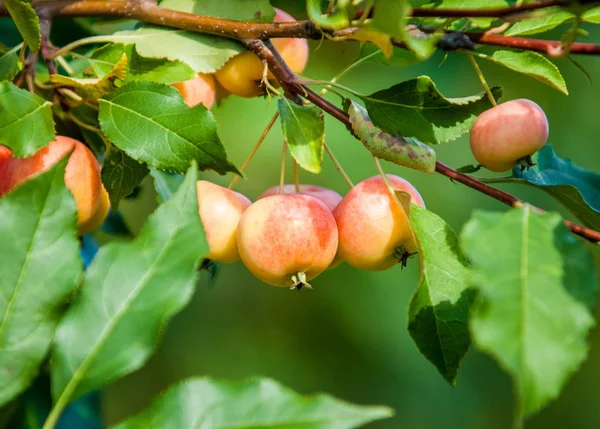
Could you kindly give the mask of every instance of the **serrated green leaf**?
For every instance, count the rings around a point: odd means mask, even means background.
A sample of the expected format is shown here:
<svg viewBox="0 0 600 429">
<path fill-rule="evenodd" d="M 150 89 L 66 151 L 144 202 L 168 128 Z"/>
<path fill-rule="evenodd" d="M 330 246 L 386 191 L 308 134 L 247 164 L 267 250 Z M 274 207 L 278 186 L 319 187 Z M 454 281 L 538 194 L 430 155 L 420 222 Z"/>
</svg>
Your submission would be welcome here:
<svg viewBox="0 0 600 429">
<path fill-rule="evenodd" d="M 324 394 L 303 397 L 274 381 L 269 379 L 253 379 L 241 382 L 230 382 L 218 381 L 207 378 L 194 378 L 173 387 L 160 397 L 145 411 L 113 427 L 112 429 L 137 429 L 141 428 L 164 429 L 192 429 L 204 426 L 204 422 L 214 428 L 242 429 L 247 428 L 264 428 L 343 429 L 355 428 L 374 421 L 391 417 L 394 410 L 379 406 L 361 406 L 350 404 Z"/>
<path fill-rule="evenodd" d="M 360 96 L 364 101 L 370 117 L 374 124 L 389 134 L 399 135 L 405 137 L 413 137 L 426 143 L 435 144 L 453 140 L 468 132 L 476 118 L 479 114 L 493 106 L 484 92 L 474 96 L 459 98 L 446 98 L 437 89 L 433 81 L 426 75 L 394 85 L 387 89 L 379 91 L 367 96 Z M 492 87 L 491 91 L 497 100 L 502 93 L 501 87 Z"/>
<path fill-rule="evenodd" d="M 29 156 L 55 139 L 54 124 L 51 108 L 51 103 L 34 94 L 19 88 L 9 82 L 0 82 L 0 143 L 12 149 L 14 157 L 24 157 Z"/>
<path fill-rule="evenodd" d="M 291 103 L 289 100 L 281 98 L 278 102 L 278 107 L 280 115 L 284 138 L 287 142 L 291 154 L 300 166 L 306 170 L 313 173 L 320 173 L 324 147 L 324 121 L 323 112 L 315 106 L 302 106 Z"/>
<path fill-rule="evenodd" d="M 484 59 L 505 67 L 516 72 L 527 75 L 556 89 L 566 95 L 568 95 L 566 83 L 557 66 L 544 56 L 535 52 L 525 51 L 495 50 L 488 52 L 477 51 L 471 54 L 477 57 Z"/>
<path fill-rule="evenodd" d="M 0 81 L 12 81 L 21 70 L 22 70 L 23 66 L 16 52 L 10 51 L 3 54 L 0 58 Z"/>
<path fill-rule="evenodd" d="M 575 164 L 571 160 L 558 157 L 551 145 L 545 145 L 534 157 L 536 165 L 524 171 L 519 168 L 513 169 L 513 178 L 501 178 L 484 181 L 492 183 L 514 183 L 535 186 L 551 195 L 582 221 L 586 226 L 598 230 L 600 229 L 600 175 L 582 168 Z"/>
<path fill-rule="evenodd" d="M 253 21 L 272 22 L 274 17 L 274 11 L 268 0 L 229 0 L 225 2 L 221 0 L 204 0 L 200 1 L 194 0 L 161 0 L 160 6 L 166 8 L 195 14 L 205 16 L 211 16 L 226 19 L 245 21 Z"/>
<path fill-rule="evenodd" d="M 246 49 L 238 42 L 225 38 L 183 30 L 152 26 L 144 26 L 135 30 L 118 32 L 102 38 L 106 41 L 127 44 L 135 44 L 139 54 L 147 57 L 166 58 L 170 60 L 179 60 L 188 65 L 197 73 L 212 73 L 220 68 L 233 56 Z"/>
<path fill-rule="evenodd" d="M 0 301 L 0 404 L 4 404 L 20 393 L 32 382 L 50 347 L 53 335 L 64 305 L 69 295 L 75 287 L 82 269 L 76 232 L 76 208 L 72 196 L 65 186 L 64 177 L 67 157 L 47 171 L 28 180 L 0 199 L 0 272 L 0 293 L 2 297 Z"/>
<path fill-rule="evenodd" d="M 403 41 L 407 38 L 406 29 L 406 25 L 410 10 L 410 4 L 408 0 L 375 0 L 371 25 L 376 30 L 389 35 L 399 40 Z"/>
<path fill-rule="evenodd" d="M 100 78 L 73 78 L 56 74 L 50 75 L 50 82 L 58 87 L 71 87 L 79 95 L 84 99 L 89 100 L 96 100 L 105 94 L 116 89 L 115 82 L 124 80 L 127 72 L 127 57 L 124 53 L 119 60 L 115 64 L 112 70 Z"/>
<path fill-rule="evenodd" d="M 582 17 L 582 21 L 596 24 L 600 23 L 600 6 L 598 6 L 590 9 L 583 13 Z"/>
<path fill-rule="evenodd" d="M 129 195 L 138 187 L 147 175 L 149 171 L 148 167 L 144 164 L 136 161 L 130 157 L 123 151 L 111 145 L 107 151 L 103 161 L 101 175 L 102 181 L 109 195 L 112 209 L 117 210 L 120 200 Z"/>
<path fill-rule="evenodd" d="M 355 134 L 369 151 L 376 157 L 410 168 L 429 173 L 435 172 L 436 159 L 436 155 L 432 148 L 415 139 L 396 136 L 385 133 L 379 128 L 374 125 L 370 119 L 366 110 L 356 102 L 352 101 L 348 110 L 350 122 L 353 130 Z"/>
<path fill-rule="evenodd" d="M 160 206 L 149 219 L 136 239 L 127 243 L 113 242 L 102 247 L 87 270 L 80 294 L 63 317 L 57 329 L 52 354 L 52 389 L 54 400 L 64 404 L 86 392 L 104 385 L 141 367 L 156 348 L 164 324 L 187 304 L 193 292 L 199 262 L 208 249 L 198 213 L 196 188 L 197 172 L 196 166 L 192 166 L 176 195 L 168 202 Z"/>
<path fill-rule="evenodd" d="M 551 30 L 574 19 L 574 15 L 560 7 L 553 7 L 544 9 L 536 13 L 537 16 L 520 20 L 510 27 L 505 33 L 506 36 L 527 35 L 537 34 Z"/>
<path fill-rule="evenodd" d="M 24 40 L 33 52 L 37 52 L 40 48 L 41 36 L 39 19 L 35 11 L 32 6 L 32 0 L 4 0 L 4 4 Z"/>
<path fill-rule="evenodd" d="M 461 236 L 462 247 L 472 264 L 474 285 L 479 291 L 472 313 L 470 323 L 473 343 L 480 349 L 496 358 L 504 369 L 512 376 L 519 404 L 518 415 L 526 417 L 539 410 L 551 400 L 557 397 L 567 380 L 586 358 L 587 352 L 586 337 L 594 322 L 589 310 L 579 297 L 587 295 L 597 289 L 596 277 L 591 257 L 582 249 L 579 254 L 585 253 L 583 260 L 576 261 L 560 253 L 568 248 L 581 247 L 582 243 L 564 240 L 569 236 L 560 216 L 556 214 L 539 214 L 527 206 L 504 213 L 477 212 L 465 226 Z M 573 295 L 573 290 L 582 291 L 577 295 Z"/>
<path fill-rule="evenodd" d="M 112 43 L 96 50 L 89 59 L 89 61 L 97 75 L 101 77 L 113 70 L 116 64 L 121 58 L 124 53 L 127 57 L 127 72 L 125 78 L 126 83 L 139 80 L 143 80 L 169 84 L 180 82 L 194 78 L 196 74 L 192 68 L 186 64 L 178 60 L 169 60 L 165 58 L 155 58 L 145 57 L 139 54 L 134 44 L 125 45 L 121 43 Z"/>
<path fill-rule="evenodd" d="M 213 170 L 221 174 L 239 171 L 229 160 L 217 133 L 217 124 L 211 112 L 202 104 L 191 108 L 184 104 L 181 94 L 172 86 L 151 82 L 140 81 L 127 84 L 118 90 L 108 94 L 99 100 L 99 119 L 101 127 L 107 138 L 136 161 L 145 163 L 154 168 L 182 173 L 186 171 L 193 160 L 197 161 L 199 168 Z"/>
<path fill-rule="evenodd" d="M 458 245 L 458 238 L 456 234 L 444 220 L 428 210 L 412 205 L 410 212 L 411 223 L 418 240 L 420 264 L 420 279 L 418 288 L 411 300 L 409 310 L 409 331 L 417 347 L 451 385 L 455 385 L 460 362 L 468 350 L 470 343 L 470 336 L 468 328 L 468 320 L 471 295 L 469 290 L 471 273 L 467 262 Z"/>
<path fill-rule="evenodd" d="M 183 175 L 178 174 L 163 172 L 151 168 L 150 175 L 153 177 L 157 196 L 157 202 L 161 204 L 171 199 L 183 180 Z"/>
</svg>

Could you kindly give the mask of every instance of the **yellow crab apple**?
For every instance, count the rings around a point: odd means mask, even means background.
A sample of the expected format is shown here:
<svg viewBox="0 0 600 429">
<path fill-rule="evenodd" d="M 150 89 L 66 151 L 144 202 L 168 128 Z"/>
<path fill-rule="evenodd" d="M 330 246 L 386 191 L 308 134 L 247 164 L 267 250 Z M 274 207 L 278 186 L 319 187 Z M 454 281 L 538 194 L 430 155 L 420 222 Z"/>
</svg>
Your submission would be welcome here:
<svg viewBox="0 0 600 429">
<path fill-rule="evenodd" d="M 305 195 L 309 195 L 320 199 L 332 212 L 342 199 L 341 195 L 334 191 L 326 188 L 314 185 L 302 184 L 299 185 L 299 192 L 296 192 L 296 186 L 292 184 L 285 184 L 283 190 L 283 194 L 292 194 L 296 193 Z M 258 199 L 279 194 L 279 185 L 266 190 L 260 195 Z"/>
<path fill-rule="evenodd" d="M 384 181 L 381 176 L 374 176 L 359 183 L 345 196 L 333 212 L 338 228 L 339 236 L 338 257 L 354 267 L 366 270 L 384 270 L 396 264 L 403 255 L 416 249 L 409 222 L 395 197 L 391 195 Z M 417 190 L 407 181 L 400 177 L 388 174 L 387 178 L 394 190 L 407 192 L 411 197 L 411 203 L 424 207 L 424 202 Z"/>
<path fill-rule="evenodd" d="M 549 129 L 547 118 L 541 107 L 531 100 L 523 99 L 516 99 L 498 105 L 482 113 L 473 124 L 470 135 L 470 146 L 473 154 L 478 163 L 495 172 L 502 172 L 510 170 L 521 162 L 530 163 L 529 157 L 545 145 L 548 137 Z"/>
<path fill-rule="evenodd" d="M 318 199 L 309 195 L 293 194 L 283 194 L 262 198 L 250 206 L 243 215 L 238 228 L 238 247 L 242 261 L 252 274 L 269 285 L 294 288 L 309 287 L 308 281 L 314 278 L 330 266 L 336 253 L 338 242 L 338 233 L 334 217 L 326 205 Z"/>
<path fill-rule="evenodd" d="M 240 259 L 237 244 L 237 230 L 240 219 L 245 210 L 251 205 L 251 201 L 241 194 L 210 182 L 201 180 L 197 182 L 197 192 L 200 218 L 205 231 L 209 251 L 205 258 L 215 261 L 226 263 L 234 262 Z"/>
</svg>

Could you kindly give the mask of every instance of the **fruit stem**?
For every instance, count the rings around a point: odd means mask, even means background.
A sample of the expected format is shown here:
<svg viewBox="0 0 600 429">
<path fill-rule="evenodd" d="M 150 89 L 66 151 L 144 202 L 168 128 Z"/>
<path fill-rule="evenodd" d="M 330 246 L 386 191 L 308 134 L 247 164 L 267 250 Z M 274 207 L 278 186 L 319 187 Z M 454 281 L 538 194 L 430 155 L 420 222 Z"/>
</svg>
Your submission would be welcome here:
<svg viewBox="0 0 600 429">
<path fill-rule="evenodd" d="M 295 192 L 298 193 L 300 192 L 299 177 L 298 164 L 296 160 L 292 157 L 292 161 L 293 171 L 294 180 Z"/>
<path fill-rule="evenodd" d="M 276 111 L 272 118 L 266 127 L 263 131 L 257 142 L 244 162 L 240 168 L 240 172 L 243 173 L 245 169 L 251 160 L 257 152 L 262 143 L 270 131 L 279 116 L 279 111 Z M 241 176 L 235 175 L 228 187 L 228 189 L 232 189 L 236 182 Z"/>
<path fill-rule="evenodd" d="M 280 171 L 279 192 L 279 194 L 284 194 L 285 171 L 286 164 L 287 146 L 287 142 L 288 141 L 284 140 L 282 148 L 281 164 Z"/>
<path fill-rule="evenodd" d="M 324 147 L 328 155 L 331 159 L 334 165 L 338 171 L 342 176 L 351 189 L 355 186 L 351 180 L 344 170 L 339 162 L 333 153 L 333 152 L 327 143 L 324 142 Z"/>
<path fill-rule="evenodd" d="M 468 57 L 479 79 L 483 86 L 490 101 L 493 106 L 497 106 L 497 102 L 494 97 L 481 70 L 479 66 L 474 58 L 472 54 L 467 54 Z"/>
</svg>

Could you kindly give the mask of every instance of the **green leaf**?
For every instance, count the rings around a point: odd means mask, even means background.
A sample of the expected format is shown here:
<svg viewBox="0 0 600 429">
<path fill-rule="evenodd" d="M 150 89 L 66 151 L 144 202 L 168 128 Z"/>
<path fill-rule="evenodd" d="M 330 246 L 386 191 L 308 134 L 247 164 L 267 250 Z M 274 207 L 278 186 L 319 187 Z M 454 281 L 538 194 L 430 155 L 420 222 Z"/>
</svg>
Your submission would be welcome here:
<svg viewBox="0 0 600 429">
<path fill-rule="evenodd" d="M 473 343 L 480 349 L 496 358 L 504 369 L 512 376 L 519 403 L 518 415 L 526 417 L 537 411 L 558 395 L 569 377 L 585 359 L 587 354 L 586 336 L 594 323 L 590 312 L 580 297 L 595 293 L 597 283 L 591 256 L 569 234 L 559 215 L 536 213 L 529 206 L 504 213 L 477 212 L 465 226 L 460 240 L 466 255 L 472 263 L 473 281 L 479 292 L 472 313 L 470 322 Z M 561 251 L 578 249 L 579 261 Z M 581 291 L 574 295 L 573 290 Z"/>
<path fill-rule="evenodd" d="M 32 0 L 4 0 L 4 4 L 10 15 L 16 25 L 24 40 L 33 52 L 37 52 L 40 48 L 41 36 L 39 19 L 35 11 L 32 6 Z"/>
<path fill-rule="evenodd" d="M 469 290 L 471 273 L 467 262 L 458 245 L 458 237 L 448 224 L 434 213 L 414 205 L 410 209 L 410 219 L 419 244 L 420 272 L 420 279 L 418 288 L 411 300 L 409 310 L 409 331 L 416 345 L 423 354 L 438 370 L 443 377 L 454 387 L 460 362 L 469 348 L 470 338 L 468 327 L 468 319 L 471 294 Z"/>
<path fill-rule="evenodd" d="M 118 81 L 124 81 L 126 73 L 127 57 L 124 53 L 118 62 L 116 63 L 111 71 L 100 78 L 82 78 L 80 79 L 54 74 L 50 76 L 50 82 L 58 87 L 71 87 L 79 95 L 84 99 L 96 100 L 105 94 L 114 90 L 118 87 L 114 84 Z"/>
<path fill-rule="evenodd" d="M 370 119 L 366 110 L 361 106 L 352 100 L 348 112 L 353 131 L 367 149 L 376 157 L 410 168 L 429 173 L 435 172 L 436 159 L 436 155 L 432 148 L 414 139 L 391 135 L 383 132 L 380 128 L 376 127 Z"/>
<path fill-rule="evenodd" d="M 194 78 L 196 74 L 193 69 L 186 64 L 178 60 L 169 60 L 165 58 L 155 58 L 145 57 L 139 54 L 134 44 L 125 45 L 121 43 L 112 43 L 96 50 L 89 59 L 90 63 L 99 77 L 111 72 L 124 53 L 127 57 L 127 72 L 125 78 L 125 82 L 141 80 L 170 84 L 187 80 Z"/>
<path fill-rule="evenodd" d="M 525 51 L 492 50 L 489 54 L 481 51 L 473 52 L 472 55 L 482 58 L 505 67 L 518 73 L 524 74 L 533 78 L 550 86 L 568 96 L 566 83 L 557 66 L 544 56 L 535 52 Z"/>
<path fill-rule="evenodd" d="M 183 180 L 183 176 L 178 174 L 163 172 L 151 168 L 150 175 L 153 177 L 157 196 L 157 202 L 161 204 L 171 199 Z"/>
<path fill-rule="evenodd" d="M 426 143 L 437 144 L 455 139 L 469 131 L 477 116 L 493 106 L 484 92 L 474 96 L 459 98 L 446 98 L 437 89 L 433 81 L 426 75 L 394 85 L 390 88 L 376 92 L 368 96 L 361 96 L 365 104 L 373 123 L 387 133 L 408 137 L 413 137 Z M 492 93 L 497 100 L 501 95 L 503 91 L 498 87 L 491 87 Z"/>
<path fill-rule="evenodd" d="M 149 172 L 148 167 L 144 164 L 136 161 L 130 157 L 123 151 L 111 145 L 107 151 L 104 159 L 101 173 L 102 181 L 109 195 L 112 209 L 116 210 L 119 204 L 120 200 L 129 195 L 138 187 Z"/>
<path fill-rule="evenodd" d="M 537 34 L 551 30 L 574 19 L 574 15 L 560 7 L 555 7 L 551 8 L 547 8 L 537 13 L 538 16 L 521 20 L 517 22 L 505 32 L 505 35 L 509 36 Z"/>
<path fill-rule="evenodd" d="M 406 25 L 410 10 L 410 5 L 408 0 L 376 0 L 374 4 L 374 11 L 371 26 L 377 30 L 403 41 L 406 39 Z"/>
<path fill-rule="evenodd" d="M 444 8 L 451 9 L 461 9 L 467 8 L 472 9 L 503 8 L 508 6 L 507 0 L 443 0 L 438 2 L 438 6 L 435 8 L 444 9 Z M 483 28 L 488 28 L 494 20 L 493 18 L 469 18 L 468 22 L 470 22 L 472 27 Z M 462 27 L 464 24 L 460 23 Z"/>
<path fill-rule="evenodd" d="M 162 0 L 159 5 L 162 7 L 205 16 L 211 16 L 226 19 L 246 21 L 253 21 L 272 22 L 274 18 L 274 11 L 268 0 L 230 0 L 226 1 L 220 0 Z"/>
<path fill-rule="evenodd" d="M 135 44 L 139 54 L 148 57 L 166 58 L 170 60 L 179 60 L 188 65 L 196 72 L 212 73 L 220 68 L 233 56 L 246 49 L 238 42 L 225 38 L 183 30 L 151 26 L 144 26 L 136 30 L 116 32 L 112 35 L 103 37 L 103 40 L 116 43 Z"/>
<path fill-rule="evenodd" d="M 19 88 L 9 82 L 0 82 L 0 143 L 12 149 L 14 157 L 24 157 L 29 156 L 55 139 L 54 124 L 51 108 L 51 102 L 45 100 L 34 94 Z"/>
<path fill-rule="evenodd" d="M 315 106 L 300 106 L 292 103 L 288 100 L 283 98 L 278 101 L 278 107 L 281 119 L 284 138 L 287 142 L 291 154 L 300 166 L 306 170 L 313 173 L 320 173 L 324 147 L 324 121 L 323 112 Z"/>
<path fill-rule="evenodd" d="M 571 160 L 558 157 L 551 145 L 545 145 L 535 156 L 536 165 L 524 171 L 519 168 L 513 169 L 513 178 L 502 178 L 485 181 L 496 183 L 514 183 L 535 186 L 551 195 L 584 223 L 588 227 L 598 230 L 600 229 L 600 175 L 582 168 L 575 164 Z"/>
<path fill-rule="evenodd" d="M 192 161 L 196 160 L 201 169 L 211 169 L 221 174 L 238 171 L 228 158 L 217 133 L 217 124 L 211 112 L 203 104 L 190 108 L 184 104 L 181 94 L 173 87 L 157 83 L 140 81 L 127 84 L 118 90 L 108 94 L 99 100 L 99 119 L 102 130 L 108 139 L 134 159 L 158 169 L 183 173 L 188 169 Z"/>
<path fill-rule="evenodd" d="M 64 316 L 57 329 L 52 357 L 52 390 L 55 401 L 62 406 L 84 393 L 104 385 L 141 367 L 155 349 L 166 322 L 186 305 L 192 295 L 196 279 L 198 263 L 208 248 L 198 214 L 196 187 L 197 174 L 196 167 L 192 166 L 176 195 L 168 202 L 160 206 L 149 219 L 136 239 L 130 242 L 113 242 L 102 246 L 86 272 L 80 294 Z"/>
<path fill-rule="evenodd" d="M 0 293 L 4 297 L 0 301 L 0 404 L 4 404 L 20 393 L 32 382 L 50 347 L 54 331 L 68 296 L 75 287 L 82 269 L 76 232 L 76 209 L 72 196 L 63 183 L 67 159 L 65 158 L 50 169 L 25 182 L 0 199 L 0 261 L 1 266 Z"/>
<path fill-rule="evenodd" d="M 590 9 L 583 13 L 582 17 L 582 21 L 591 23 L 598 24 L 600 23 L 600 6 L 598 6 Z"/>
<path fill-rule="evenodd" d="M 207 425 L 213 428 L 276 428 L 329 429 L 351 429 L 378 420 L 391 417 L 394 410 L 379 406 L 360 406 L 347 403 L 324 394 L 320 394 L 304 397 L 270 379 L 253 379 L 241 382 L 230 382 L 218 381 L 207 378 L 194 378 L 186 381 L 171 388 L 154 402 L 147 410 L 113 427 L 112 429 L 137 429 L 141 428 L 164 429 L 193 429 Z"/>
<path fill-rule="evenodd" d="M 22 70 L 23 66 L 16 52 L 10 51 L 0 56 L 0 81 L 12 81 L 21 70 Z"/>
</svg>

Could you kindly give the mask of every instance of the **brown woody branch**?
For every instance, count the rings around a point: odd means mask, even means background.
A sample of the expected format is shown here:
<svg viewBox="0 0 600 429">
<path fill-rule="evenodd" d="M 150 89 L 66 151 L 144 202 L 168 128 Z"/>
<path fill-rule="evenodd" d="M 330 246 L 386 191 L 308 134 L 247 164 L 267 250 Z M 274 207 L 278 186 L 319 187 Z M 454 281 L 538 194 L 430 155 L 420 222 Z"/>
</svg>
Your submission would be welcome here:
<svg viewBox="0 0 600 429">
<path fill-rule="evenodd" d="M 271 71 L 280 82 L 287 92 L 304 97 L 342 123 L 348 128 L 351 128 L 349 117 L 346 113 L 305 86 L 297 82 L 294 74 L 285 63 L 270 43 L 257 40 L 249 40 L 244 42 L 247 47 L 266 63 Z M 485 194 L 511 207 L 517 207 L 528 204 L 518 198 L 508 193 L 490 186 L 455 170 L 438 160 L 436 166 L 436 172 Z M 600 232 L 585 227 L 565 219 L 566 226 L 574 233 L 594 243 L 600 242 Z M 531 205 L 530 206 L 540 213 L 544 211 Z"/>
<path fill-rule="evenodd" d="M 63 1 L 33 1 L 34 8 L 50 17 L 100 17 L 133 19 L 157 25 L 216 35 L 237 40 L 265 39 L 288 37 L 320 39 L 325 36 L 343 36 L 345 33 L 323 31 L 316 28 L 311 21 L 302 21 L 282 23 L 243 22 L 193 14 L 158 7 L 154 1 L 142 0 L 91 0 Z M 560 42 L 503 36 L 489 33 L 465 33 L 472 41 L 481 44 L 508 47 L 534 51 L 552 55 L 560 55 Z M 526 4 L 516 7 L 474 10 L 468 9 L 413 9 L 413 15 L 423 17 L 430 13 L 440 17 L 459 16 L 503 16 L 514 13 L 566 4 L 566 1 L 546 1 L 538 3 Z M 569 52 L 573 54 L 600 55 L 600 45 L 584 43 L 574 43 Z M 8 16 L 8 10 L 0 3 L 0 16 Z"/>
</svg>

